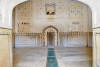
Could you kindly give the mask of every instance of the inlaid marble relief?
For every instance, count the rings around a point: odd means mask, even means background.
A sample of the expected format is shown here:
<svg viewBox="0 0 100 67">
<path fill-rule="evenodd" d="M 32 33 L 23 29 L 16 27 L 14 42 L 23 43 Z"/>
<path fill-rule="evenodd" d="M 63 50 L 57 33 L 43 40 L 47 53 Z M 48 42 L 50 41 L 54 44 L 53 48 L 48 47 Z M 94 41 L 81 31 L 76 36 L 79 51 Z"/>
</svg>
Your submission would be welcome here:
<svg viewBox="0 0 100 67">
<path fill-rule="evenodd" d="M 71 17 L 75 17 L 73 18 L 78 17 L 78 18 L 84 16 L 86 14 L 83 12 L 87 12 L 83 9 L 86 8 L 83 4 L 82 6 L 81 4 L 74 1 L 70 3 L 69 10 L 69 16 Z"/>
<path fill-rule="evenodd" d="M 16 29 L 17 34 L 19 32 L 23 33 L 21 32 L 31 32 L 29 33 L 35 32 L 39 33 L 43 31 L 42 30 L 46 27 L 50 25 L 52 25 L 56 27 L 62 32 L 70 32 L 72 31 L 71 27 L 72 28 L 74 22 L 78 22 L 80 24 L 77 24 L 81 27 L 83 27 L 83 29 L 79 28 L 80 31 L 84 31 L 84 32 L 88 31 L 89 22 L 90 24 L 91 22 L 91 16 L 88 15 L 92 13 L 88 11 L 90 10 L 89 9 L 88 6 L 85 5 L 79 2 L 74 1 L 62 0 L 51 0 L 53 1 L 49 0 L 51 1 L 47 0 L 31 0 L 29 1 L 19 5 L 15 8 L 15 11 L 16 15 L 15 22 L 17 26 L 16 28 L 17 30 Z M 56 15 L 52 16 L 48 16 L 47 14 L 48 12 L 46 11 L 50 10 L 48 8 L 50 7 L 51 12 Z M 89 17 L 90 19 L 88 19 Z"/>
<path fill-rule="evenodd" d="M 52 3 L 50 4 L 46 4 L 45 7 L 46 11 L 46 15 L 55 15 L 56 13 L 56 5 Z"/>
<path fill-rule="evenodd" d="M 87 42 L 89 39 L 89 32 L 93 31 L 92 30 L 92 22 L 91 11 L 88 7 L 88 6 L 80 2 L 71 0 L 72 1 L 68 0 L 30 0 L 28 1 L 17 6 L 16 5 L 15 12 L 15 26 L 16 40 L 16 44 L 28 44 L 30 46 L 40 46 L 42 45 L 43 47 L 43 42 L 44 42 L 42 38 L 45 37 L 41 34 L 43 34 L 43 29 L 49 26 L 53 26 L 59 30 L 59 41 L 58 45 L 61 46 L 61 44 L 63 44 L 62 46 L 70 47 L 75 46 L 83 47 L 87 46 L 88 43 Z"/>
</svg>

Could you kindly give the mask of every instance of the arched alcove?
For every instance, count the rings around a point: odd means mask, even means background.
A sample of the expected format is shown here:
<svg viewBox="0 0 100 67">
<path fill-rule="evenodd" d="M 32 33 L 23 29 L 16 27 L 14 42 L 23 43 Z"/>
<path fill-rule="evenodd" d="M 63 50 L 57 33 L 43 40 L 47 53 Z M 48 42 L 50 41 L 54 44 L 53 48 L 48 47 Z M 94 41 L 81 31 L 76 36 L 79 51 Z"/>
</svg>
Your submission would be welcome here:
<svg viewBox="0 0 100 67">
<path fill-rule="evenodd" d="M 48 39 L 49 38 L 48 35 L 50 33 L 54 33 L 53 38 L 55 39 L 53 39 L 55 43 L 50 47 L 57 47 L 58 43 L 58 32 L 59 32 L 57 28 L 53 26 L 49 26 L 44 29 L 43 30 L 44 42 L 45 46 L 48 46 L 49 48 Z"/>
</svg>

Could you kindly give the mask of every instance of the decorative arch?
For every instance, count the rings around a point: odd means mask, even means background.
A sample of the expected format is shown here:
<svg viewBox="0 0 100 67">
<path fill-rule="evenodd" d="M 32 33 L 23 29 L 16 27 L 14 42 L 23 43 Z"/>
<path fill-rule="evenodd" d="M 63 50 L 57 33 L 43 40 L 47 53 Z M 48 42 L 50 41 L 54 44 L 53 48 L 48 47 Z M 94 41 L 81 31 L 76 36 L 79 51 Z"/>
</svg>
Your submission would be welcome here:
<svg viewBox="0 0 100 67">
<path fill-rule="evenodd" d="M 58 29 L 56 27 L 52 26 L 49 26 L 43 29 L 43 32 L 45 32 L 45 30 L 49 29 L 47 28 L 51 28 L 55 29 L 58 33 Z"/>
<path fill-rule="evenodd" d="M 94 15 L 92 16 L 92 28 L 95 27 L 93 26 L 96 23 L 96 19 L 95 19 L 96 18 L 96 14 L 95 13 L 96 12 L 94 7 L 94 5 L 92 5 L 92 2 L 89 2 L 85 0 L 83 1 L 83 0 L 72 0 L 72 1 L 77 1 L 77 2 L 80 2 L 86 5 L 90 8 L 91 11 L 92 11 L 92 15 Z M 15 7 L 23 3 L 29 1 L 29 0 L 21 0 L 20 2 L 17 2 L 13 5 L 13 8 L 12 8 L 13 10 L 12 11 L 14 10 Z M 58 30 L 54 26 L 48 26 L 48 27 L 51 27 L 54 28 L 55 30 Z M 43 31 L 45 30 L 47 27 Z M 12 22 L 11 20 L 10 21 Z M 12 26 L 14 26 L 12 25 Z M 12 28 L 14 28 L 12 27 Z M 58 43 L 58 42 L 57 43 Z"/>
<path fill-rule="evenodd" d="M 92 2 L 88 2 L 87 0 L 76 0 L 74 1 L 78 1 L 86 5 L 90 8 L 92 12 L 92 28 L 96 26 L 93 26 L 94 25 L 98 22 L 95 20 L 97 20 L 96 17 L 97 13 L 96 15 L 96 11 L 95 4 L 94 6 Z M 18 5 L 27 1 L 29 0 L 24 0 L 18 3 L 15 4 L 17 5 L 13 5 L 13 9 Z M 55 27 L 53 26 L 50 26 L 46 27 L 44 30 L 43 28 L 43 32 L 45 32 L 45 30 L 46 30 L 50 27 L 56 30 L 57 31 Z M 12 20 L 9 21 L 12 22 Z M 44 35 L 44 33 L 42 34 Z M 45 41 L 43 42 L 45 43 Z M 56 42 L 58 43 L 58 41 Z M 12 11 L 13 13 L 13 10 Z M 57 34 L 57 36 L 58 36 L 58 35 Z M 47 44 L 45 44 L 45 45 L 46 45 Z M 57 44 L 57 45 L 58 45 L 59 44 Z"/>
<path fill-rule="evenodd" d="M 48 32 L 54 32 L 55 36 L 54 35 L 55 40 L 55 44 L 54 47 L 57 47 L 58 45 L 58 32 L 59 32 L 57 28 L 53 26 L 49 26 L 45 28 L 44 27 L 43 32 L 44 44 L 46 47 L 48 46 L 47 41 L 48 43 L 47 38 L 48 38 L 47 35 Z"/>
</svg>

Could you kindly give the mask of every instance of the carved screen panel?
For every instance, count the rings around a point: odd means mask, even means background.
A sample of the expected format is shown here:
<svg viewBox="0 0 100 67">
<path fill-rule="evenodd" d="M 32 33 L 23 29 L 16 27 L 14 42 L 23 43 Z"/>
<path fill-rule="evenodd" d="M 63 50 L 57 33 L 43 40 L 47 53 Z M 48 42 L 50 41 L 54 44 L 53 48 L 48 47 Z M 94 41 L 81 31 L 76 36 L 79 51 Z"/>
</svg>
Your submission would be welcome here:
<svg viewBox="0 0 100 67">
<path fill-rule="evenodd" d="M 87 45 L 87 41 L 86 36 L 87 38 L 87 33 L 81 32 L 61 32 L 60 34 L 59 32 L 60 43 L 59 41 L 59 46 L 66 47 L 86 47 Z"/>
<path fill-rule="evenodd" d="M 46 15 L 55 15 L 56 13 L 56 5 L 54 4 L 46 4 L 45 7 L 46 11 Z"/>
</svg>

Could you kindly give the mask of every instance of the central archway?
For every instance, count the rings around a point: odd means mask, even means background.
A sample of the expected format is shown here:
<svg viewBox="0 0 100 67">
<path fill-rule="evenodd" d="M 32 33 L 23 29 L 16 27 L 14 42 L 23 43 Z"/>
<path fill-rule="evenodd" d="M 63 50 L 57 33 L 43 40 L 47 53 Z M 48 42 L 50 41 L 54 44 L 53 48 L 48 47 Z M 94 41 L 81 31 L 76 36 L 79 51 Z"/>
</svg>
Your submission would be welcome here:
<svg viewBox="0 0 100 67">
<path fill-rule="evenodd" d="M 46 47 L 53 47 L 51 48 L 56 47 L 58 46 L 58 29 L 56 27 L 52 26 L 50 26 L 46 27 L 43 31 L 44 40 L 44 44 Z M 50 33 L 52 35 L 54 42 L 52 46 L 49 45 L 51 44 L 47 44 L 50 42 L 48 41 Z"/>
</svg>

